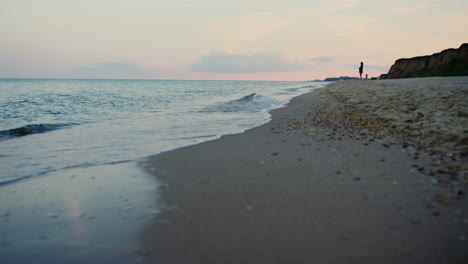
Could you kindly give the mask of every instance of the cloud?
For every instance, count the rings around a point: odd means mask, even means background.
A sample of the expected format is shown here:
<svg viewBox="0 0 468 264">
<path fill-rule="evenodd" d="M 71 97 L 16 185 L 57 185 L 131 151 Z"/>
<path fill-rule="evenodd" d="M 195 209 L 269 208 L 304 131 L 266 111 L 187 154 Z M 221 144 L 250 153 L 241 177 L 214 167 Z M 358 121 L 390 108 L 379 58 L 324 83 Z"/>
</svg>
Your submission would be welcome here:
<svg viewBox="0 0 468 264">
<path fill-rule="evenodd" d="M 90 65 L 79 66 L 73 67 L 69 70 L 70 74 L 75 77 L 92 78 L 141 78 L 150 77 L 158 72 L 157 71 L 144 69 L 135 64 L 129 62 L 123 61 L 116 62 L 110 62 L 98 63 Z"/>
<path fill-rule="evenodd" d="M 331 56 L 319 56 L 317 57 L 316 57 L 309 59 L 309 61 L 317 63 L 332 63 L 336 61 L 336 58 Z"/>
<path fill-rule="evenodd" d="M 290 72 L 304 70 L 312 66 L 309 64 L 283 58 L 277 54 L 261 52 L 256 53 L 252 55 L 230 53 L 218 51 L 213 51 L 208 54 L 203 56 L 197 61 L 188 67 L 188 70 L 194 72 L 228 73 L 247 73 L 270 72 Z"/>
</svg>

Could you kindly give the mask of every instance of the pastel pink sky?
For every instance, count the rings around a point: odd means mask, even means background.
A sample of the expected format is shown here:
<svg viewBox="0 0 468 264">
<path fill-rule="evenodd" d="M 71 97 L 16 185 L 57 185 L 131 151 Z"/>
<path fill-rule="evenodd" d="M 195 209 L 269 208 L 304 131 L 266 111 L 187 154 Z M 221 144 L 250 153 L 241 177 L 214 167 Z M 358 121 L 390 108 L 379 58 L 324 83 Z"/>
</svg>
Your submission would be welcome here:
<svg viewBox="0 0 468 264">
<path fill-rule="evenodd" d="M 386 73 L 395 60 L 400 58 L 427 55 L 449 48 L 457 48 L 468 41 L 468 0 L 435 0 L 413 1 L 383 0 L 145 0 L 0 0 L 0 78 L 113 78 L 180 79 L 271 80 L 307 80 L 338 76 L 357 76 L 360 61 L 365 62 L 364 70 L 370 77 Z"/>
</svg>

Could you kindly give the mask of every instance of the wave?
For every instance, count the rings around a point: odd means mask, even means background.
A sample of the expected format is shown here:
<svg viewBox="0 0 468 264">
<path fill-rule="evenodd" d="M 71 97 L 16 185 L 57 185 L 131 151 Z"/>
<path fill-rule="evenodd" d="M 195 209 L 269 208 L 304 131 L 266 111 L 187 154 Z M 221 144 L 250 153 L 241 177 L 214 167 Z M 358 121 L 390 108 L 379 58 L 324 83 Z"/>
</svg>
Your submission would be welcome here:
<svg viewBox="0 0 468 264">
<path fill-rule="evenodd" d="M 33 134 L 44 133 L 55 130 L 63 129 L 77 124 L 72 123 L 66 124 L 49 124 L 45 123 L 47 124 L 31 124 L 16 128 L 0 131 L 0 140 L 5 139 L 13 138 L 17 137 L 21 137 Z"/>
<path fill-rule="evenodd" d="M 31 177 L 29 176 L 25 176 L 21 177 L 16 177 L 4 178 L 0 178 L 0 186 L 9 184 L 19 181 L 29 178 Z"/>
<path fill-rule="evenodd" d="M 311 84 L 313 85 L 308 85 L 300 87 L 301 88 L 319 88 L 325 86 L 322 84 Z"/>
<path fill-rule="evenodd" d="M 298 87 L 294 88 L 289 88 L 285 89 L 285 91 L 290 92 L 295 92 L 301 89 L 303 87 Z"/>
<path fill-rule="evenodd" d="M 200 112 L 224 112 L 228 113 L 237 112 L 243 112 L 252 113 L 259 112 L 270 109 L 279 104 L 283 103 L 283 101 L 277 99 L 272 97 L 261 95 L 254 93 L 251 94 L 238 99 L 222 103 L 216 104 L 205 108 Z"/>
</svg>

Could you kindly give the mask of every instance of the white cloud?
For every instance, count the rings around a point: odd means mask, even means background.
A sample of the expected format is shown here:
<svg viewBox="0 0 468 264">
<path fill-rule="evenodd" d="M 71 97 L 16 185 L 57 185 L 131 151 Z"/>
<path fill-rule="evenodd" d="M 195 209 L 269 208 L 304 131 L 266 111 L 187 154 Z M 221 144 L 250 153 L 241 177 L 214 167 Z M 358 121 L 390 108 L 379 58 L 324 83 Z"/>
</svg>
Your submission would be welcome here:
<svg viewBox="0 0 468 264">
<path fill-rule="evenodd" d="M 188 70 L 194 72 L 228 73 L 247 73 L 270 72 L 290 72 L 303 70 L 311 67 L 310 64 L 284 58 L 276 54 L 270 53 L 259 52 L 252 55 L 230 53 L 217 51 L 213 51 L 206 55 L 205 55 L 193 64 L 189 66 Z"/>
</svg>

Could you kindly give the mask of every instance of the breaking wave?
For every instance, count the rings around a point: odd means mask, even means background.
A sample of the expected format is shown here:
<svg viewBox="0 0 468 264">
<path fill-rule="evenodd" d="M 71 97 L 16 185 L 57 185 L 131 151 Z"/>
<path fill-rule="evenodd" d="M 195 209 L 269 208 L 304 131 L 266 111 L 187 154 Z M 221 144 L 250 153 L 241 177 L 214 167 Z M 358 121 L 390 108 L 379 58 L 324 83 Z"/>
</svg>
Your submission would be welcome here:
<svg viewBox="0 0 468 264">
<path fill-rule="evenodd" d="M 205 108 L 200 112 L 226 112 L 230 113 L 235 112 L 241 112 L 254 113 L 259 112 L 270 109 L 284 102 L 275 98 L 254 93 L 251 94 L 238 99 L 213 105 Z"/>
<path fill-rule="evenodd" d="M 31 124 L 23 126 L 16 128 L 0 131 L 0 140 L 5 139 L 6 139 L 25 136 L 33 134 L 44 133 L 55 130 L 67 128 L 75 125 L 77 125 L 73 123 L 67 124 L 49 124 L 45 123 L 47 124 Z"/>
</svg>

